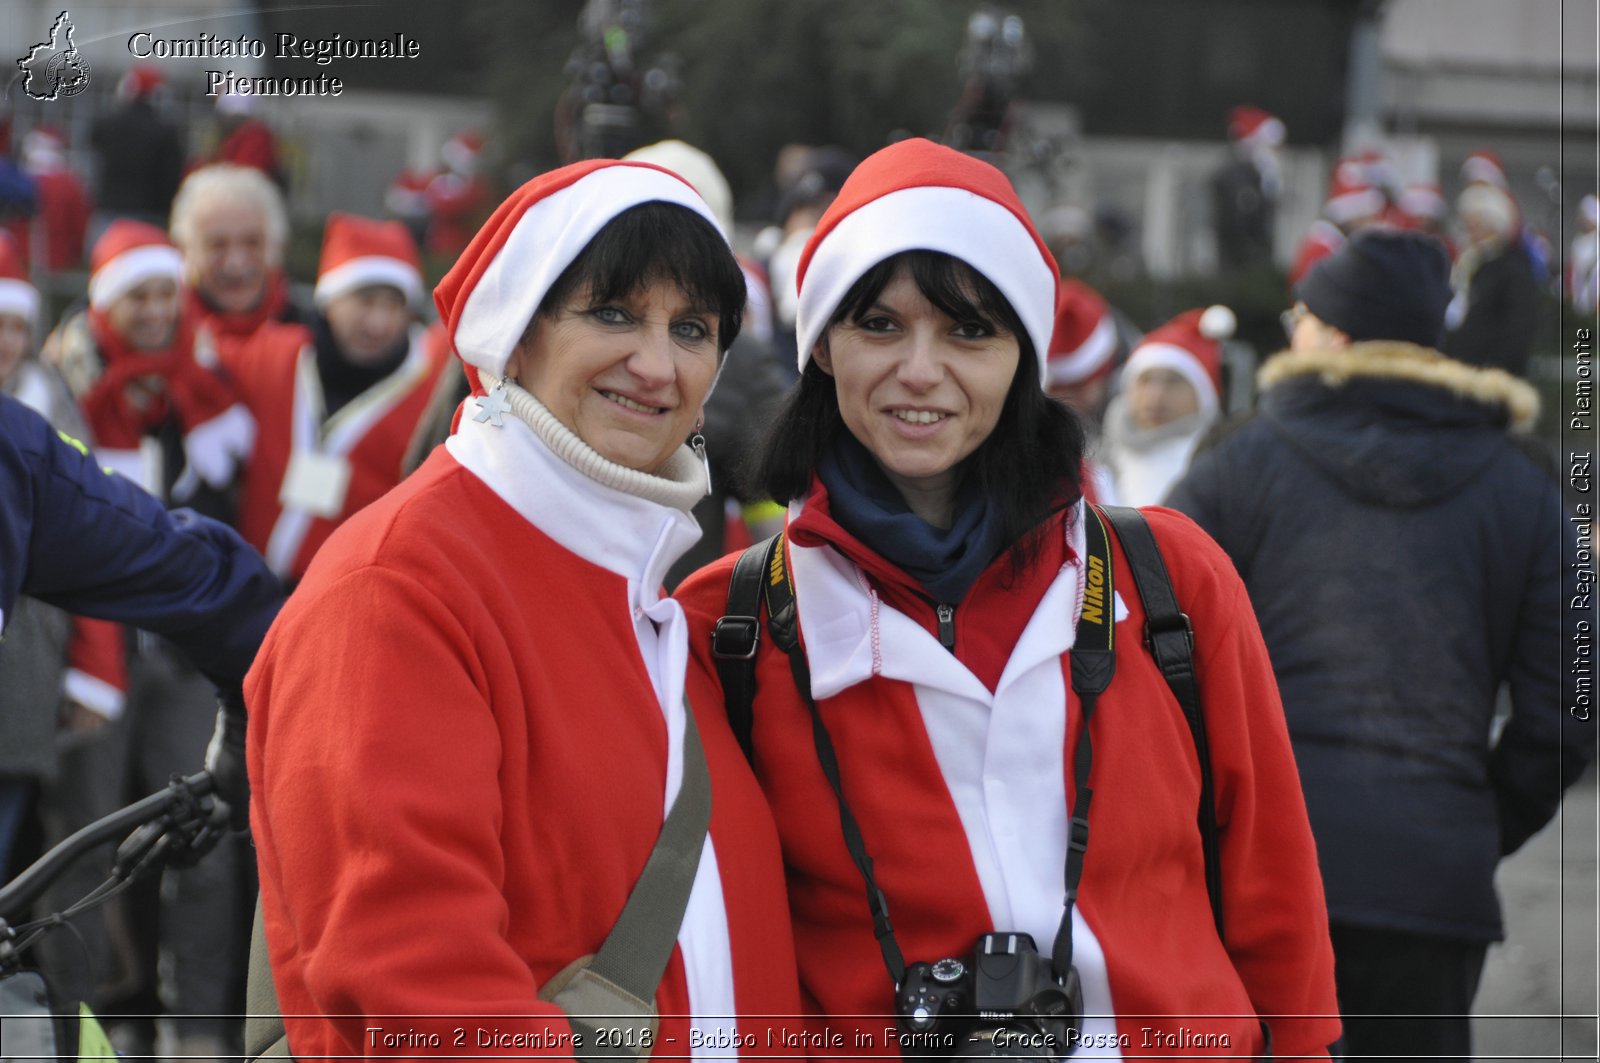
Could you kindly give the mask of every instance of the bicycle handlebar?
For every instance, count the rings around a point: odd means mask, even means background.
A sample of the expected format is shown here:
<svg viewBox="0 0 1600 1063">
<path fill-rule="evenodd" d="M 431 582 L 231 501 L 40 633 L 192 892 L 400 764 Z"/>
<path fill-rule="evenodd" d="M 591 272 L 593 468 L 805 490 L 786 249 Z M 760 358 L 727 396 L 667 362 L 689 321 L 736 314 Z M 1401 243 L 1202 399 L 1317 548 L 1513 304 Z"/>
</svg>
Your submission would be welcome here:
<svg viewBox="0 0 1600 1063">
<path fill-rule="evenodd" d="M 76 860 L 97 845 L 119 838 L 132 830 L 159 819 L 173 809 L 173 789 L 168 787 L 87 825 L 60 842 L 0 890 L 0 921 L 10 920 L 23 914 L 29 905 Z M 216 785 L 209 772 L 203 770 L 182 778 L 181 786 L 196 798 L 213 794 Z"/>
</svg>

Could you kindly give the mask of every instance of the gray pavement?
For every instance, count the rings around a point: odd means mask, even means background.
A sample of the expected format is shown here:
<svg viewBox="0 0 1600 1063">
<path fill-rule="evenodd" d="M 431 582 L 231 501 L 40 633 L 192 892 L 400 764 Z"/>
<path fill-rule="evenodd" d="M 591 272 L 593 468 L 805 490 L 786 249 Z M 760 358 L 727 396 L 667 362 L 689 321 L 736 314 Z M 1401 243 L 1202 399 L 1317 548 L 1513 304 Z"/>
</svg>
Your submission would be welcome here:
<svg viewBox="0 0 1600 1063">
<path fill-rule="evenodd" d="M 1569 790 L 1560 816 L 1499 868 L 1497 880 L 1505 914 L 1507 940 L 1491 949 L 1474 1009 L 1474 1047 L 1476 1060 L 1597 1061 L 1597 924 L 1597 841 L 1600 837 L 1600 794 L 1593 769 Z"/>
</svg>

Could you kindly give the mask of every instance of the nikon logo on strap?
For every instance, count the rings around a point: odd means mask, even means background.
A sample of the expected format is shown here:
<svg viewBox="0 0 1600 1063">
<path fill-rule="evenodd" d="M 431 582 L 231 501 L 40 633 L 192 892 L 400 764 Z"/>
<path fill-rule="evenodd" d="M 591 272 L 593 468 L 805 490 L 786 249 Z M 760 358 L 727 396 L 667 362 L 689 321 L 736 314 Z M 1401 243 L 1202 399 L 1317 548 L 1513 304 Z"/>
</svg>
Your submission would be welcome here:
<svg viewBox="0 0 1600 1063">
<path fill-rule="evenodd" d="M 1111 607 L 1113 601 L 1112 558 L 1108 536 L 1101 516 L 1095 507 L 1085 507 L 1086 559 L 1084 573 L 1084 592 L 1074 653 L 1088 652 L 1111 653 L 1114 649 L 1114 618 Z"/>
<path fill-rule="evenodd" d="M 1102 692 L 1111 679 L 1115 665 L 1113 594 L 1112 558 L 1108 536 L 1101 515 L 1095 507 L 1085 507 L 1086 561 L 1084 571 L 1084 593 L 1071 658 L 1074 689 L 1081 694 Z"/>
<path fill-rule="evenodd" d="M 1083 619 L 1089 623 L 1098 624 L 1104 623 L 1105 591 L 1105 565 L 1100 557 L 1092 555 L 1088 558 L 1087 569 L 1087 580 L 1083 610 Z"/>
</svg>

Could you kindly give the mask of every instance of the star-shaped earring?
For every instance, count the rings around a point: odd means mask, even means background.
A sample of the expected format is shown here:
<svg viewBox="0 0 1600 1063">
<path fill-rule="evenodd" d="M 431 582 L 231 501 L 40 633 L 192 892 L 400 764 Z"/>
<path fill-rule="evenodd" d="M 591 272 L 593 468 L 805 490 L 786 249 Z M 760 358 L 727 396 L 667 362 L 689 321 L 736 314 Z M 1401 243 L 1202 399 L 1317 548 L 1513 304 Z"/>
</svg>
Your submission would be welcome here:
<svg viewBox="0 0 1600 1063">
<path fill-rule="evenodd" d="M 496 428 L 503 427 L 502 416 L 510 410 L 510 405 L 505 393 L 504 383 L 498 385 L 483 397 L 477 400 L 478 412 L 474 415 L 473 420 Z"/>
</svg>

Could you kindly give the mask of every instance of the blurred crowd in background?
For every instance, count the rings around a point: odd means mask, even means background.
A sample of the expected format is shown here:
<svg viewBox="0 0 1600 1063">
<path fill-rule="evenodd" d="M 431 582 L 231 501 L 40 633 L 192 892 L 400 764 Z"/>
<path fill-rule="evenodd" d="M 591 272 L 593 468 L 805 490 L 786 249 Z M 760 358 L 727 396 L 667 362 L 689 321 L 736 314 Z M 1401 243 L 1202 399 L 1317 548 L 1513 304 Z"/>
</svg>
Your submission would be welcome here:
<svg viewBox="0 0 1600 1063">
<path fill-rule="evenodd" d="M 1564 160 L 1514 135 L 1515 167 L 1491 131 L 1469 149 L 1388 128 L 1346 87 L 1342 129 L 1307 140 L 1274 102 L 1275 83 L 1259 79 L 1163 149 L 1087 135 L 1070 108 L 1030 95 L 1040 75 L 1063 63 L 1048 8 L 965 6 L 920 86 L 943 125 L 916 129 L 858 114 L 836 113 L 851 135 L 833 139 L 818 121 L 784 124 L 781 98 L 723 98 L 729 127 L 755 108 L 771 116 L 759 142 L 779 145 L 754 168 L 746 152 L 731 167 L 693 133 L 707 122 L 702 65 L 761 65 L 759 54 L 688 52 L 671 4 L 593 0 L 526 17 L 561 31 L 529 44 L 541 55 L 568 48 L 566 65 L 527 76 L 555 89 L 520 108 L 420 99 L 412 111 L 392 91 L 330 141 L 304 114 L 360 104 L 359 87 L 341 101 L 204 94 L 185 67 L 96 63 L 93 91 L 66 105 L 29 102 L 13 87 L 0 120 L 0 383 L 163 498 L 231 521 L 291 583 L 338 522 L 400 480 L 445 434 L 467 387 L 436 326 L 428 292 L 510 187 L 558 162 L 632 154 L 683 174 L 711 205 L 740 255 L 750 293 L 743 331 L 706 415 L 717 492 L 699 510 L 707 535 L 673 578 L 782 524 L 781 509 L 742 490 L 737 472 L 775 399 L 796 379 L 795 274 L 804 242 L 862 153 L 896 138 L 924 134 L 993 162 L 1014 178 L 1066 278 L 1050 355 L 1049 386 L 1093 426 L 1091 494 L 1102 502 L 1154 505 L 1181 476 L 1198 443 L 1224 416 L 1251 406 L 1255 366 L 1286 343 L 1278 317 L 1303 273 L 1363 229 L 1393 227 L 1437 234 L 1454 259 L 1445 354 L 1531 380 L 1554 395 L 1560 314 L 1594 315 L 1600 296 L 1600 204 L 1578 184 L 1560 188 Z M 0 673 L 0 882 L 32 853 L 201 760 L 214 709 L 208 685 L 160 641 L 30 606 L 9 621 Z M 241 845 L 53 941 L 56 971 L 105 1015 L 173 1012 L 181 1054 L 225 1056 L 227 1030 L 208 1017 L 239 1011 L 254 865 Z M 1330 4 L 1351 31 L 1346 78 L 1361 77 L 1362 27 L 1377 23 L 1383 5 Z M 1148 171 L 1142 204 L 1096 194 L 1111 173 Z M 451 58 L 469 69 L 478 57 L 509 79 L 498 44 Z M 126 1044 L 149 1051 L 155 1032 L 147 1024 Z M 275 16 L 270 5 L 246 14 L 260 28 Z M 166 920 L 137 916 L 140 904 L 170 912 Z"/>
</svg>

